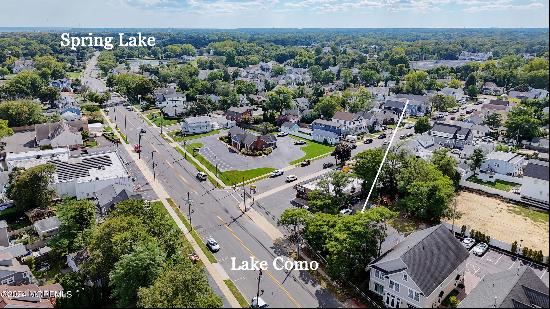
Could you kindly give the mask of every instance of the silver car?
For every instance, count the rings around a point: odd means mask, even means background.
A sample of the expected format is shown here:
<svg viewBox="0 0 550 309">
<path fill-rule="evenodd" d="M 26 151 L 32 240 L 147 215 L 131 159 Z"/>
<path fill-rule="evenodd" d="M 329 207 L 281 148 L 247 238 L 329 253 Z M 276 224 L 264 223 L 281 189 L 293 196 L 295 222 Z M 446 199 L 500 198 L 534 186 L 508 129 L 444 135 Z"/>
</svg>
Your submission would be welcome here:
<svg viewBox="0 0 550 309">
<path fill-rule="evenodd" d="M 489 247 L 488 244 L 484 243 L 479 243 L 473 248 L 472 252 L 474 255 L 481 256 L 487 251 Z"/>
<path fill-rule="evenodd" d="M 475 245 L 475 240 L 472 238 L 467 237 L 462 240 L 462 243 L 465 248 L 469 250 L 470 249 Z"/>
<path fill-rule="evenodd" d="M 220 250 L 220 246 L 219 245 L 214 238 L 208 238 L 206 241 L 206 245 L 209 249 L 210 251 L 214 252 L 218 252 Z"/>
</svg>

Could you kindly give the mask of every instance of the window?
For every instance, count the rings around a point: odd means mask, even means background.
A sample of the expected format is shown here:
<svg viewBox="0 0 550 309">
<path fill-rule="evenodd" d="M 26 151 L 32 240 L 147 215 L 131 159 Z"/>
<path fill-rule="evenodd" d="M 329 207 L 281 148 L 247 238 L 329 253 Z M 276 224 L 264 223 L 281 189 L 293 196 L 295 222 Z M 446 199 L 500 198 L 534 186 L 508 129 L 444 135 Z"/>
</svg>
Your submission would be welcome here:
<svg viewBox="0 0 550 309">
<path fill-rule="evenodd" d="M 409 298 L 414 300 L 418 302 L 419 300 L 420 293 L 413 290 L 409 288 L 408 291 L 408 296 Z"/>
<path fill-rule="evenodd" d="M 375 277 L 381 280 L 384 280 L 385 273 L 383 271 L 375 270 Z"/>
<path fill-rule="evenodd" d="M 380 284 L 376 283 L 375 282 L 375 286 L 374 288 L 376 293 L 381 294 L 379 295 L 383 295 L 384 291 L 384 286 Z"/>
<path fill-rule="evenodd" d="M 408 289 L 408 297 L 412 299 L 414 299 L 414 291 L 412 289 Z"/>
<path fill-rule="evenodd" d="M 400 290 L 400 285 L 392 280 L 390 280 L 389 288 L 397 292 L 401 291 Z"/>
<path fill-rule="evenodd" d="M 406 283 L 408 280 L 408 276 L 405 272 L 403 275 L 403 279 Z"/>
</svg>

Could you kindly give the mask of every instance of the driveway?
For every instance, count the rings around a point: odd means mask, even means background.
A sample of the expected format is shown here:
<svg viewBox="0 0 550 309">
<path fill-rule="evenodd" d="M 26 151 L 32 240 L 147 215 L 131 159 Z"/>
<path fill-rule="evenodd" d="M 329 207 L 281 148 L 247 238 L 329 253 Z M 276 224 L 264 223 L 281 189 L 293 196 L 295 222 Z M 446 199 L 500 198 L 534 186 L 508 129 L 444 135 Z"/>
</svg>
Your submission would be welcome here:
<svg viewBox="0 0 550 309">
<path fill-rule="evenodd" d="M 227 133 L 222 133 L 188 141 L 188 143 L 202 143 L 204 146 L 200 149 L 199 153 L 215 166 L 217 163 L 219 171 L 238 170 L 245 170 L 265 167 L 269 167 L 279 169 L 283 168 L 289 165 L 291 161 L 297 160 L 305 155 L 300 146 L 294 145 L 294 139 L 288 137 L 278 137 L 277 146 L 272 153 L 266 156 L 255 157 L 245 156 L 233 151 L 224 143 L 217 139 Z"/>
</svg>

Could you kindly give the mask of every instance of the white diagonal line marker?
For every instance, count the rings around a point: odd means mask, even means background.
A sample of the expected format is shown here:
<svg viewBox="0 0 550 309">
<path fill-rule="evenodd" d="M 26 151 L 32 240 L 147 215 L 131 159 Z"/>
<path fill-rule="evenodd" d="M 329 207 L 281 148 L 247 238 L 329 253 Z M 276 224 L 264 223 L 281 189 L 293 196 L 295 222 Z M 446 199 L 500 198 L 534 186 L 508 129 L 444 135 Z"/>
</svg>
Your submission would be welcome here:
<svg viewBox="0 0 550 309">
<path fill-rule="evenodd" d="M 379 176 L 386 159 L 390 149 L 392 145 L 397 132 L 404 117 L 409 101 L 410 100 L 406 100 L 405 103 L 403 110 L 398 121 L 397 125 L 394 130 L 391 138 L 389 143 L 387 147 L 382 161 L 378 169 L 377 173 L 369 191 L 368 195 L 361 212 L 364 212 L 369 200 L 375 185 L 376 185 Z"/>
</svg>

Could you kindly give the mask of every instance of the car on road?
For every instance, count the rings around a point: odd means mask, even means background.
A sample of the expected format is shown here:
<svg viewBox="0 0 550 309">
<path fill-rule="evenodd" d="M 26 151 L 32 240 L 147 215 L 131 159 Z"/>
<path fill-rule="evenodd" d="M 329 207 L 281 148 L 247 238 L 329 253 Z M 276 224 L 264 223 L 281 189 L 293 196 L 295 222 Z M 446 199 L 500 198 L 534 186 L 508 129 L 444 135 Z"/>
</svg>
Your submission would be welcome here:
<svg viewBox="0 0 550 309">
<path fill-rule="evenodd" d="M 143 128 L 140 128 L 139 130 L 140 134 L 145 134 L 146 132 L 147 131 Z"/>
<path fill-rule="evenodd" d="M 486 253 L 489 247 L 488 244 L 484 243 L 478 243 L 472 250 L 472 252 L 474 255 L 481 256 Z"/>
<path fill-rule="evenodd" d="M 206 173 L 202 172 L 199 172 L 196 174 L 196 178 L 201 181 L 206 181 L 208 177 Z"/>
<path fill-rule="evenodd" d="M 388 136 L 384 133 L 383 133 L 379 135 L 378 138 L 379 139 L 384 139 Z"/>
<path fill-rule="evenodd" d="M 210 251 L 214 252 L 218 252 L 220 249 L 220 247 L 216 240 L 213 238 L 208 238 L 206 241 L 206 245 Z"/>
<path fill-rule="evenodd" d="M 277 135 L 277 137 L 284 137 L 288 135 L 288 133 L 286 132 L 279 132 Z"/>
<path fill-rule="evenodd" d="M 294 144 L 295 145 L 305 145 L 306 143 L 306 142 L 302 140 L 297 140 L 299 141 L 295 141 Z"/>
<path fill-rule="evenodd" d="M 349 208 L 345 208 L 341 210 L 340 209 L 340 214 L 345 215 L 351 215 L 353 212 L 353 210 Z"/>
<path fill-rule="evenodd" d="M 405 129 L 411 129 L 415 126 L 412 124 L 407 124 L 405 127 Z"/>
<path fill-rule="evenodd" d="M 283 175 L 284 172 L 281 170 L 275 170 L 277 171 L 273 171 L 270 175 L 271 178 L 273 178 Z"/>
<path fill-rule="evenodd" d="M 133 110 L 132 106 L 128 105 L 130 106 L 126 106 L 126 109 L 129 111 L 133 111 Z"/>
<path fill-rule="evenodd" d="M 293 175 L 290 175 L 286 177 L 286 182 L 288 182 L 289 183 L 297 180 L 297 176 Z"/>
<path fill-rule="evenodd" d="M 373 140 L 372 138 L 368 138 L 364 140 L 364 144 L 370 144 L 374 141 Z"/>
<path fill-rule="evenodd" d="M 383 146 L 385 146 L 389 144 L 389 140 L 385 140 L 383 143 Z"/>
<path fill-rule="evenodd" d="M 475 245 L 475 240 L 472 238 L 467 237 L 462 240 L 462 242 L 463 246 L 467 249 L 469 250 L 470 249 Z"/>
<path fill-rule="evenodd" d="M 251 308 L 267 308 L 270 306 L 260 297 L 253 297 L 251 303 Z"/>
<path fill-rule="evenodd" d="M 309 159 L 307 160 L 302 161 L 300 165 L 303 167 L 308 166 L 312 163 L 311 162 Z"/>
<path fill-rule="evenodd" d="M 334 166 L 334 163 L 330 162 L 325 162 L 323 165 L 323 169 L 325 169 L 330 168 Z"/>
</svg>

